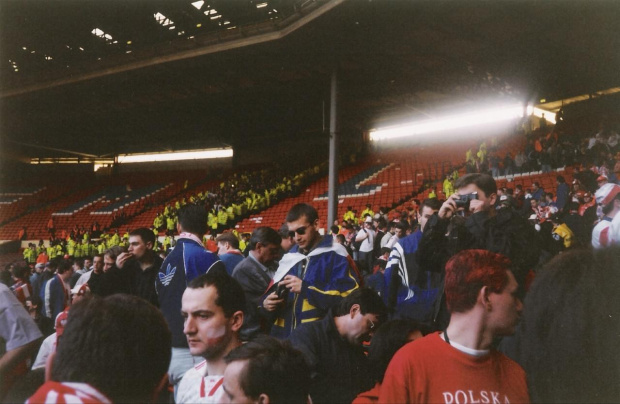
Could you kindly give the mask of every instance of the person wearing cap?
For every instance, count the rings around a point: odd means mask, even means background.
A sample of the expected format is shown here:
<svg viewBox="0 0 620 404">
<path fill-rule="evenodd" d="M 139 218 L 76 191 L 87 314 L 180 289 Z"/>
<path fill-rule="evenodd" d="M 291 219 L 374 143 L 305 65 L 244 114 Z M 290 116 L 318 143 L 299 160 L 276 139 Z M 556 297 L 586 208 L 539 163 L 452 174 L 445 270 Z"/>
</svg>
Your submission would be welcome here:
<svg viewBox="0 0 620 404">
<path fill-rule="evenodd" d="M 368 274 L 372 273 L 373 256 L 375 232 L 372 224 L 373 220 L 371 216 L 366 216 L 364 220 L 363 226 L 357 234 L 355 240 L 357 242 L 361 242 L 359 249 L 359 254 L 358 261 L 360 265 L 360 270 L 367 275 Z"/>
<path fill-rule="evenodd" d="M 594 228 L 592 232 L 592 246 L 597 249 L 607 247 L 611 245 L 610 228 L 612 222 L 620 210 L 620 185 L 607 183 L 598 189 L 595 194 L 596 201 L 602 210 L 603 216 L 599 222 Z"/>
</svg>

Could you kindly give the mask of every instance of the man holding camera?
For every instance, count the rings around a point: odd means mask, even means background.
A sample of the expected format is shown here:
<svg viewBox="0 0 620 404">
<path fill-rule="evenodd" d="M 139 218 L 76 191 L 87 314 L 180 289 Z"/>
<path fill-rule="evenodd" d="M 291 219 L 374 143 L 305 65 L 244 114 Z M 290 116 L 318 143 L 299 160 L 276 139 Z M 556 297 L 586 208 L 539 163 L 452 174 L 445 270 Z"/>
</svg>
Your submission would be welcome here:
<svg viewBox="0 0 620 404">
<path fill-rule="evenodd" d="M 432 272 L 443 273 L 446 262 L 457 253 L 466 249 L 482 249 L 502 254 L 511 259 L 513 273 L 523 293 L 527 273 L 537 264 L 540 253 L 540 244 L 537 233 L 529 223 L 512 209 L 495 210 L 494 206 L 497 198 L 497 187 L 495 181 L 490 175 L 474 173 L 459 178 L 455 184 L 456 193 L 452 195 L 443 203 L 436 216 L 430 217 L 419 245 L 417 260 L 423 270 Z"/>
</svg>

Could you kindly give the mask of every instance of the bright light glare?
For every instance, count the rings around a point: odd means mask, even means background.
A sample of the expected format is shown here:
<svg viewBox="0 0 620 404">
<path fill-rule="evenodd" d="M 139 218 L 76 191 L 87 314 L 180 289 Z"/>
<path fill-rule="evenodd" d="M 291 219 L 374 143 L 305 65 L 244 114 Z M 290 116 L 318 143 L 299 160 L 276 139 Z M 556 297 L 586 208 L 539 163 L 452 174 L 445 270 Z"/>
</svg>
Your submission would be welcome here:
<svg viewBox="0 0 620 404">
<path fill-rule="evenodd" d="M 538 108 L 530 106 L 528 106 L 527 109 L 527 114 L 529 115 L 533 115 L 537 117 L 542 118 L 544 113 L 544 115 L 546 121 L 552 124 L 556 124 L 555 117 L 555 113 Z"/>
<path fill-rule="evenodd" d="M 200 10 L 200 8 L 204 5 L 204 1 L 202 0 L 198 1 L 196 1 L 191 3 L 196 9 Z"/>
<path fill-rule="evenodd" d="M 165 153 L 120 155 L 118 155 L 118 163 L 130 163 L 149 162 L 174 161 L 200 159 L 206 159 L 225 158 L 233 156 L 233 148 L 226 148 L 222 149 L 212 149 L 196 151 L 188 151 Z"/>
<path fill-rule="evenodd" d="M 260 3 L 256 5 L 257 10 L 259 8 L 263 8 L 267 6 L 269 4 L 265 2 L 264 3 Z"/>
<path fill-rule="evenodd" d="M 374 129 L 370 131 L 370 139 L 374 141 L 386 139 L 391 139 L 418 135 L 447 130 L 481 125 L 505 121 L 523 116 L 523 105 L 515 105 L 497 108 L 488 109 L 464 114 L 455 115 L 443 118 L 434 119 L 384 128 Z"/>
</svg>

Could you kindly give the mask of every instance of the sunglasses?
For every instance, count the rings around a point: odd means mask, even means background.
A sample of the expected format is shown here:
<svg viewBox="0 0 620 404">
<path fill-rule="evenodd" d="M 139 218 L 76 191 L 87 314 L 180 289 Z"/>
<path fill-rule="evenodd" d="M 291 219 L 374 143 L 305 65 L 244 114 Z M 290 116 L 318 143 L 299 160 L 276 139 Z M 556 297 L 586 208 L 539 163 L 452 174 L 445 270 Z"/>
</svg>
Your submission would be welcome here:
<svg viewBox="0 0 620 404">
<path fill-rule="evenodd" d="M 372 331 L 375 329 L 375 325 L 373 321 L 369 319 L 368 318 L 369 325 L 370 323 L 369 330 Z"/>
<path fill-rule="evenodd" d="M 298 228 L 294 231 L 289 231 L 288 235 L 290 236 L 288 237 L 295 237 L 296 234 L 300 235 L 304 235 L 305 234 L 308 227 L 312 225 L 307 225 L 309 226 L 303 226 Z"/>
</svg>

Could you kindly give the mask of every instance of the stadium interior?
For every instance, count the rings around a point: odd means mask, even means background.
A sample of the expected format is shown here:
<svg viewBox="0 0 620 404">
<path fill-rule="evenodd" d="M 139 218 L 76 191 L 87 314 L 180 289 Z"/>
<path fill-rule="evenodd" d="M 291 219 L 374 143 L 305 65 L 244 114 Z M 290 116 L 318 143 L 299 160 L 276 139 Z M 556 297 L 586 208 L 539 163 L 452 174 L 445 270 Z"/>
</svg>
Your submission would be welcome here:
<svg viewBox="0 0 620 404">
<path fill-rule="evenodd" d="M 28 243 L 49 239 L 49 222 L 52 218 L 57 236 L 67 236 L 75 228 L 91 229 L 96 223 L 104 234 L 153 225 L 154 218 L 166 208 L 202 195 L 226 193 L 229 203 L 242 206 L 251 190 L 256 196 L 253 206 L 239 207 L 232 227 L 242 234 L 264 224 L 278 229 L 291 205 L 306 201 L 317 208 L 323 230 L 328 232 L 327 213 L 330 119 L 337 126 L 338 218 L 351 206 L 360 213 L 366 205 L 388 208 L 390 217 L 398 217 L 415 199 L 422 200 L 453 171 L 465 173 L 466 151 L 494 141 L 498 155 L 515 154 L 528 142 L 522 127 L 524 120 L 536 131 L 542 125 L 541 116 L 514 117 L 482 126 L 454 127 L 396 139 L 371 140 L 373 130 L 413 122 L 429 122 L 455 115 L 461 116 L 489 107 L 537 108 L 552 124 L 561 109 L 567 138 L 578 139 L 595 135 L 603 118 L 617 127 L 620 119 L 620 38 L 617 34 L 620 8 L 614 1 L 537 2 L 325 0 L 245 0 L 86 2 L 25 1 L 0 3 L 0 170 L 0 260 L 3 264 L 21 257 L 21 251 Z M 537 180 L 551 189 L 559 172 L 571 183 L 573 167 L 557 165 L 552 173 L 535 170 L 496 177 L 499 186 L 521 184 L 525 189 Z M 213 159 L 193 158 L 180 161 L 122 162 L 126 155 L 232 149 L 232 156 Z M 336 104 L 331 96 L 332 81 L 336 82 Z"/>
</svg>

